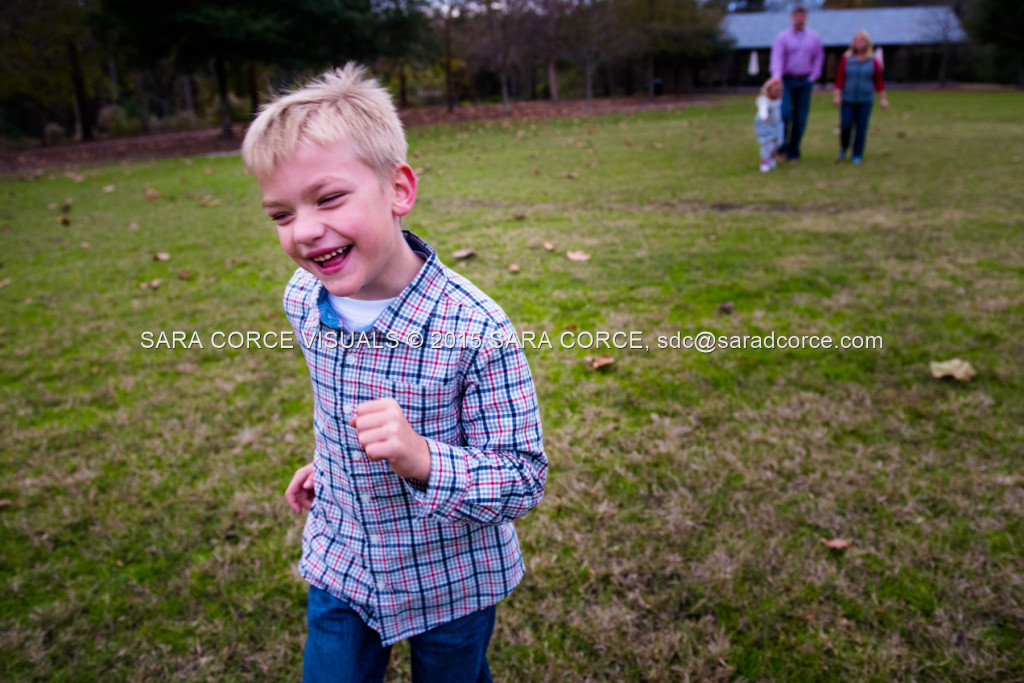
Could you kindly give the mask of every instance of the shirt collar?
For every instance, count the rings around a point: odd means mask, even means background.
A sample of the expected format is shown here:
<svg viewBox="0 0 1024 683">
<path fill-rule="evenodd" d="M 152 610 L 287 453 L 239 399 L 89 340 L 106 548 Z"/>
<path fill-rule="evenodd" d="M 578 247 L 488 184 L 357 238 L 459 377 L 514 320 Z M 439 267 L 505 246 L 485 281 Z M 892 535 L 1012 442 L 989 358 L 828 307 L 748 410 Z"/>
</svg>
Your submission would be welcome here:
<svg viewBox="0 0 1024 683">
<path fill-rule="evenodd" d="M 445 289 L 446 278 L 443 267 L 434 249 L 422 239 L 411 232 L 403 230 L 403 235 L 407 243 L 416 254 L 424 259 L 424 263 L 415 277 L 379 316 L 370 329 L 403 341 L 411 334 L 418 333 L 423 329 Z M 341 329 L 341 324 L 327 297 L 328 292 L 318 280 L 316 299 L 320 322 L 334 329 Z"/>
</svg>

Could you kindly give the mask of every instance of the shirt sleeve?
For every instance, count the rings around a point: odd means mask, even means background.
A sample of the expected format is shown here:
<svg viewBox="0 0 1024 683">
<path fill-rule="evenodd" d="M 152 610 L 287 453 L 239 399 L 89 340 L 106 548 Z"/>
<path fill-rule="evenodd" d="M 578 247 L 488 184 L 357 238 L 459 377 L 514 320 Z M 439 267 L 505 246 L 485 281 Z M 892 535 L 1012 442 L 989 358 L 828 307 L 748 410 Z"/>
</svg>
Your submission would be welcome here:
<svg viewBox="0 0 1024 683">
<path fill-rule="evenodd" d="M 881 63 L 875 57 L 874 62 L 874 66 L 873 77 L 875 90 L 880 93 L 885 91 L 884 74 L 884 69 Z"/>
<path fill-rule="evenodd" d="M 815 45 L 811 59 L 811 68 L 809 78 L 810 83 L 816 82 L 821 76 L 824 63 L 824 48 L 819 36 L 815 35 Z"/>
<path fill-rule="evenodd" d="M 784 41 L 785 32 L 780 32 L 773 43 L 770 54 L 770 72 L 772 78 L 782 78 L 784 75 L 785 47 L 785 39 Z"/>
<path fill-rule="evenodd" d="M 757 109 L 757 118 L 763 121 L 767 121 L 769 117 L 769 102 L 767 98 L 763 96 L 759 96 L 756 101 Z"/>
<path fill-rule="evenodd" d="M 843 56 L 840 60 L 837 68 L 834 89 L 838 91 L 843 89 L 845 82 L 847 57 Z"/>
<path fill-rule="evenodd" d="M 496 346 L 484 344 L 466 380 L 466 389 L 461 404 L 461 420 L 465 434 L 465 445 L 455 445 L 427 439 L 431 460 L 430 480 L 425 484 L 406 481 L 410 493 L 420 506 L 423 516 L 485 524 L 502 524 L 523 516 L 539 502 L 543 496 L 548 464 L 543 448 L 539 412 L 533 380 L 522 348 L 514 344 Z"/>
</svg>

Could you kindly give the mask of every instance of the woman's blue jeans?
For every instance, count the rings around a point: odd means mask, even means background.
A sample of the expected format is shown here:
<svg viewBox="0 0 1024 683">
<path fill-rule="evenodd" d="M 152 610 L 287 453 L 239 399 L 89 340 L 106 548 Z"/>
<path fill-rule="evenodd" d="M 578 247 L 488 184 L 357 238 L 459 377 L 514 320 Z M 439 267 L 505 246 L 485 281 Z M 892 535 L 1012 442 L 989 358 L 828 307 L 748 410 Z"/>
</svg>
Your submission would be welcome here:
<svg viewBox="0 0 1024 683">
<path fill-rule="evenodd" d="M 309 628 L 304 657 L 304 683 L 366 683 L 383 681 L 391 649 L 382 646 L 379 634 L 365 624 L 357 613 L 345 602 L 316 587 L 310 586 L 307 613 Z M 495 607 L 492 606 L 410 638 L 412 661 L 412 680 L 416 683 L 492 683 L 486 656 L 486 652 L 495 622 Z"/>
<path fill-rule="evenodd" d="M 856 129 L 853 135 L 853 151 L 852 155 L 856 160 L 863 157 L 866 141 L 866 134 L 873 103 L 869 101 L 865 103 L 848 103 L 844 101 L 841 105 L 840 138 L 840 147 L 841 155 L 845 155 L 850 146 L 851 130 Z"/>
</svg>

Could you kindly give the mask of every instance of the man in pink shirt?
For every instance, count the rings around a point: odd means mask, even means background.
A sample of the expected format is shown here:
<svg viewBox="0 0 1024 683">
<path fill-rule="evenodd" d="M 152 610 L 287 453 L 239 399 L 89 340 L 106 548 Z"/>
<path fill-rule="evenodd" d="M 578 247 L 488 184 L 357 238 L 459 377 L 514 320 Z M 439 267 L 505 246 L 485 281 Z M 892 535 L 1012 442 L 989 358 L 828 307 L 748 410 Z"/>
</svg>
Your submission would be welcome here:
<svg viewBox="0 0 1024 683">
<path fill-rule="evenodd" d="M 813 30 L 806 27 L 807 9 L 798 5 L 791 13 L 792 27 L 779 33 L 772 47 L 770 61 L 771 77 L 782 79 L 784 87 L 782 113 L 786 131 L 784 143 L 779 150 L 779 155 L 785 155 L 789 161 L 800 160 L 800 144 L 806 125 L 814 83 L 821 75 L 824 59 L 824 50 L 819 35 Z"/>
</svg>

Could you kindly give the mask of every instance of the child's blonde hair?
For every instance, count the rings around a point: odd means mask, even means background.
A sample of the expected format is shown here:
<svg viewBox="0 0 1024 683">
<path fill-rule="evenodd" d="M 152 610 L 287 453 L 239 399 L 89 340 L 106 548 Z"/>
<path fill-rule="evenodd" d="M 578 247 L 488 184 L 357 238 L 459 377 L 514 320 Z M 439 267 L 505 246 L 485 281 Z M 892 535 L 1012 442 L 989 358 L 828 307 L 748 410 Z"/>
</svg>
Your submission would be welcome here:
<svg viewBox="0 0 1024 683">
<path fill-rule="evenodd" d="M 781 79 L 775 78 L 769 78 L 762 86 L 760 92 L 760 96 L 767 97 L 769 89 L 774 85 L 778 85 L 781 89 L 782 85 Z"/>
<path fill-rule="evenodd" d="M 358 157 L 374 170 L 382 184 L 388 183 L 396 165 L 405 162 L 408 148 L 401 122 L 388 92 L 369 76 L 365 68 L 351 61 L 343 68 L 329 70 L 317 78 L 261 107 L 259 114 L 249 128 L 242 145 L 242 154 L 247 170 L 259 179 L 270 174 L 279 162 L 293 153 L 300 144 L 308 142 L 326 147 L 345 141 L 353 146 Z"/>
<path fill-rule="evenodd" d="M 862 30 L 855 33 L 847 50 L 845 51 L 844 56 L 848 58 L 855 54 L 854 45 L 855 42 L 858 37 L 862 37 L 865 42 L 865 47 L 864 54 L 868 56 L 873 56 L 874 52 L 873 44 L 867 31 L 866 30 Z"/>
</svg>

